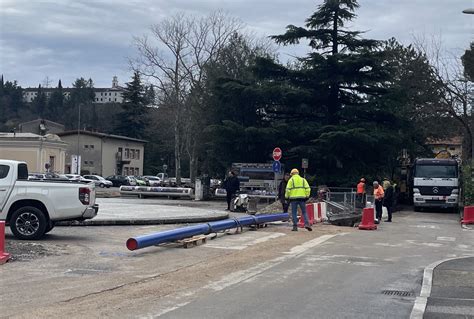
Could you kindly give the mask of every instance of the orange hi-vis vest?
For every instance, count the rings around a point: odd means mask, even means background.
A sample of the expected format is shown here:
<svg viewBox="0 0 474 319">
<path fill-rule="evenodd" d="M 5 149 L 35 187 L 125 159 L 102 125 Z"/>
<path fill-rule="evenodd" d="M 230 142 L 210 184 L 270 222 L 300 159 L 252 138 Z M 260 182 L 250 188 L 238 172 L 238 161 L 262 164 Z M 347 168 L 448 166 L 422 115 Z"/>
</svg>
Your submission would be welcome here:
<svg viewBox="0 0 474 319">
<path fill-rule="evenodd" d="M 384 191 L 382 186 L 379 185 L 378 188 L 374 189 L 374 196 L 376 200 L 380 200 L 383 199 L 384 195 Z"/>
<path fill-rule="evenodd" d="M 361 182 L 357 184 L 357 194 L 361 194 L 365 193 L 365 183 L 363 182 Z"/>
</svg>

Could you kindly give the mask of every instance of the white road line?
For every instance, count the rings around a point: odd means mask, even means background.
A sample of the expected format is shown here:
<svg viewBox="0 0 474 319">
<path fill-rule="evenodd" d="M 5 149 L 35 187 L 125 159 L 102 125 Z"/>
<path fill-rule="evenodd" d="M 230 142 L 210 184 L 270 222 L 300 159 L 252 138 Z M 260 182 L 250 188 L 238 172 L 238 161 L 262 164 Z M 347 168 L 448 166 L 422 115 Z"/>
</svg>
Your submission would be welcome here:
<svg viewBox="0 0 474 319">
<path fill-rule="evenodd" d="M 288 252 L 284 252 L 284 255 L 273 259 L 269 261 L 261 263 L 248 269 L 234 272 L 225 276 L 220 280 L 216 282 L 212 282 L 201 288 L 188 293 L 188 295 L 196 295 L 199 290 L 208 289 L 215 291 L 220 291 L 228 287 L 245 281 L 262 273 L 267 270 L 293 258 L 297 257 L 308 250 L 317 246 L 336 236 L 341 236 L 347 233 L 339 233 L 341 234 L 328 235 L 327 234 L 294 247 Z M 177 309 L 190 303 L 192 301 L 187 301 L 161 310 L 150 317 L 155 318 Z"/>
<path fill-rule="evenodd" d="M 432 286 L 432 281 L 434 268 L 443 263 L 451 260 L 460 259 L 468 257 L 473 257 L 471 256 L 464 257 L 458 257 L 450 258 L 435 262 L 426 267 L 424 271 L 422 288 L 419 296 L 416 298 L 415 303 L 410 316 L 410 319 L 422 319 L 424 315 L 426 308 L 428 297 L 430 297 Z"/>
<path fill-rule="evenodd" d="M 437 237 L 436 240 L 443 241 L 448 241 L 453 242 L 457 239 L 454 237 Z"/>
<path fill-rule="evenodd" d="M 269 261 L 264 262 L 257 265 L 248 269 L 235 272 L 227 275 L 217 282 L 213 282 L 205 286 L 204 288 L 211 289 L 215 291 L 219 291 L 236 284 L 242 282 L 262 273 L 267 270 L 301 254 L 334 237 L 338 235 L 336 234 L 334 235 L 324 235 L 315 239 L 311 240 L 300 245 L 294 247 L 288 252 L 284 252 L 285 255 L 276 258 Z"/>
</svg>

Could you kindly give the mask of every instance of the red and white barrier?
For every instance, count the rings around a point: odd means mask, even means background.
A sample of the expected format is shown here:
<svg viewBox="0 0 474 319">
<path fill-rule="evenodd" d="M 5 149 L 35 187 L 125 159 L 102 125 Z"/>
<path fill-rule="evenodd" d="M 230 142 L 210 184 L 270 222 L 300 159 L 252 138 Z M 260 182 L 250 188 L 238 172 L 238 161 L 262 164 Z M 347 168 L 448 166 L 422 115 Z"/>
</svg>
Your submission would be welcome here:
<svg viewBox="0 0 474 319">
<path fill-rule="evenodd" d="M 4 264 L 5 263 L 9 260 L 10 256 L 10 254 L 5 252 L 5 223 L 4 221 L 0 221 L 0 264 Z"/>
</svg>

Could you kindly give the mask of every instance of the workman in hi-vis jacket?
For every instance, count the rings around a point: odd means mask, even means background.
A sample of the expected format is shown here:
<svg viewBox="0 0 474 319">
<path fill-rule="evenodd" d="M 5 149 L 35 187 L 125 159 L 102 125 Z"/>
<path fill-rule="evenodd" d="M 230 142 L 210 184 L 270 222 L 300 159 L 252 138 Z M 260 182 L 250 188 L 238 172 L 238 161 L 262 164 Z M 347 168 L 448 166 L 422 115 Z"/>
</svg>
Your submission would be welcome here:
<svg viewBox="0 0 474 319">
<path fill-rule="evenodd" d="M 288 199 L 291 205 L 292 213 L 293 227 L 293 231 L 298 231 L 297 225 L 298 221 L 297 216 L 297 212 L 298 206 L 300 206 L 305 223 L 305 227 L 308 231 L 312 231 L 311 225 L 310 225 L 306 210 L 306 200 L 309 199 L 311 190 L 307 180 L 299 175 L 299 171 L 296 169 L 291 169 L 291 177 L 287 183 L 285 194 L 285 198 Z"/>
</svg>

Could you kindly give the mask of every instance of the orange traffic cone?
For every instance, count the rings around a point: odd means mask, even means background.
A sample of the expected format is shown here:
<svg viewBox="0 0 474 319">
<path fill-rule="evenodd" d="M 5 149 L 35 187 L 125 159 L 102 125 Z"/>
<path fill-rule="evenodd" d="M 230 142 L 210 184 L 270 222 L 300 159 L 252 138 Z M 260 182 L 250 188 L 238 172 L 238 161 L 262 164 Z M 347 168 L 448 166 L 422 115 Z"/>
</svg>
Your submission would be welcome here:
<svg viewBox="0 0 474 319">
<path fill-rule="evenodd" d="M 474 206 L 465 206 L 464 209 L 463 219 L 461 221 L 462 224 L 474 224 Z"/>
<path fill-rule="evenodd" d="M 0 221 L 0 264 L 2 264 L 6 263 L 9 259 L 10 258 L 10 254 L 9 254 L 4 251 L 5 241 L 5 223 L 4 221 Z"/>
<path fill-rule="evenodd" d="M 364 208 L 363 211 L 362 216 L 362 220 L 358 228 L 362 230 L 376 230 L 377 226 L 374 222 L 374 208 Z"/>
</svg>

